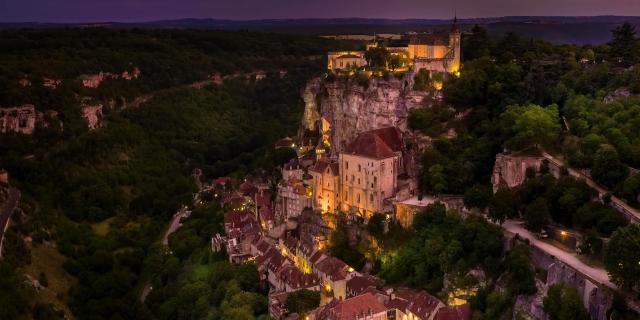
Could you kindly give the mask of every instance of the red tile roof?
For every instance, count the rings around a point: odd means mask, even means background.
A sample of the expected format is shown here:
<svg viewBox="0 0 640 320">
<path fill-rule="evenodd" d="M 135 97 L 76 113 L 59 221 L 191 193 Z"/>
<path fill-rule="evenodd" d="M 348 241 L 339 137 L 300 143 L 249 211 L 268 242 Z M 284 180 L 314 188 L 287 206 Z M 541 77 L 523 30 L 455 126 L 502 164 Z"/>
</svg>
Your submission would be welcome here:
<svg viewBox="0 0 640 320">
<path fill-rule="evenodd" d="M 335 320 L 351 320 L 358 316 L 371 315 L 387 311 L 387 307 L 375 298 L 375 296 L 369 293 L 367 293 L 362 295 L 347 299 L 339 303 L 329 310 L 328 319 Z"/>
<path fill-rule="evenodd" d="M 317 263 L 316 268 L 318 271 L 326 275 L 332 281 L 336 281 L 346 279 L 347 273 L 348 275 L 348 270 L 349 266 L 339 259 L 334 257 L 329 257 L 324 259 Z"/>
<path fill-rule="evenodd" d="M 444 306 L 444 305 L 440 300 L 433 296 L 423 291 L 413 295 L 413 296 L 408 307 L 407 308 L 410 312 L 422 319 L 428 319 L 435 313 L 437 309 Z"/>
<path fill-rule="evenodd" d="M 465 304 L 458 306 L 447 306 L 439 309 L 435 315 L 434 320 L 469 320 L 471 317 L 471 309 L 469 304 Z"/>
<path fill-rule="evenodd" d="M 346 286 L 348 291 L 353 293 L 354 296 L 360 295 L 363 292 L 370 287 L 376 287 L 377 283 L 369 277 L 363 276 L 355 276 L 347 281 Z"/>
<path fill-rule="evenodd" d="M 354 154 L 371 158 L 380 159 L 389 158 L 395 156 L 395 152 L 402 151 L 402 133 L 395 127 L 388 127 L 365 132 L 364 132 L 357 136 L 355 140 L 348 145 L 346 149 L 346 153 Z"/>
</svg>

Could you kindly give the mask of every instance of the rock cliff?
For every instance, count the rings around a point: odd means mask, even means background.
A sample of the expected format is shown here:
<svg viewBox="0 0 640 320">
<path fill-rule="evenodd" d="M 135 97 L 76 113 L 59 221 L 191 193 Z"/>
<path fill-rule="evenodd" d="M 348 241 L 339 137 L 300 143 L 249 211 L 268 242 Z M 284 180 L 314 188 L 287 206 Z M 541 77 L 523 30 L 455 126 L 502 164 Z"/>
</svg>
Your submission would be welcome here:
<svg viewBox="0 0 640 320">
<path fill-rule="evenodd" d="M 393 78 L 388 80 L 376 77 L 371 77 L 366 85 L 359 84 L 357 80 L 341 78 L 333 81 L 324 81 L 320 79 L 312 79 L 307 85 L 302 94 L 305 104 L 305 110 L 302 124 L 304 129 L 316 130 L 317 124 L 323 122 L 323 134 L 328 134 L 334 151 L 340 152 L 344 149 L 347 143 L 355 138 L 358 133 L 382 127 L 395 126 L 404 132 L 408 132 L 407 118 L 411 109 L 422 105 L 426 94 L 411 90 L 413 78 L 409 75 L 403 78 Z"/>
</svg>

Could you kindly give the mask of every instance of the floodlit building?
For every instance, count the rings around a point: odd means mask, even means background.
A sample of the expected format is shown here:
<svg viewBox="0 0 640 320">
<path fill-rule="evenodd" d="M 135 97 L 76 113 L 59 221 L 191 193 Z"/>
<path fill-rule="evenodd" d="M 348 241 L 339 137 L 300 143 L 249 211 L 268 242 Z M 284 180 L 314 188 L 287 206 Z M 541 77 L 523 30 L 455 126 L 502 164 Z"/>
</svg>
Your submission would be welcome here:
<svg viewBox="0 0 640 320">
<path fill-rule="evenodd" d="M 457 73 L 460 68 L 461 48 L 461 31 L 457 23 L 457 17 L 454 17 L 453 24 L 447 38 L 434 34 L 413 34 L 409 36 L 409 42 L 407 46 L 402 46 L 388 47 L 387 49 L 391 55 L 397 55 L 408 58 L 415 73 L 421 69 L 438 72 L 449 73 Z M 332 71 L 345 70 L 362 67 L 368 65 L 365 56 L 366 51 L 347 51 L 345 52 L 329 52 L 327 69 Z M 367 44 L 367 50 L 377 47 L 377 43 Z"/>
<path fill-rule="evenodd" d="M 366 218 L 370 217 L 374 212 L 385 212 L 383 201 L 394 196 L 398 183 L 398 176 L 402 169 L 402 157 L 403 145 L 402 134 L 398 128 L 388 127 L 365 132 L 360 134 L 352 143 L 348 145 L 345 151 L 339 155 L 340 181 L 340 194 L 341 210 L 345 212 L 354 212 Z"/>
</svg>

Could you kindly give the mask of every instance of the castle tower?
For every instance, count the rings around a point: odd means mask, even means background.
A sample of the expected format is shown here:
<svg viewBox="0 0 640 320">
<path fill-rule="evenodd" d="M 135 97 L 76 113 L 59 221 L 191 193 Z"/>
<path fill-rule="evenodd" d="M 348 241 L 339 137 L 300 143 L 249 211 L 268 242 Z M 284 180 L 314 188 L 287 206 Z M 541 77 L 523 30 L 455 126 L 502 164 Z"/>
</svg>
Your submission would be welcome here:
<svg viewBox="0 0 640 320">
<path fill-rule="evenodd" d="M 458 73 L 460 68 L 461 62 L 461 31 L 458 25 L 457 20 L 457 15 L 455 15 L 453 21 L 452 28 L 449 35 L 449 46 L 453 52 L 453 61 L 449 64 L 448 68 L 450 73 Z"/>
</svg>

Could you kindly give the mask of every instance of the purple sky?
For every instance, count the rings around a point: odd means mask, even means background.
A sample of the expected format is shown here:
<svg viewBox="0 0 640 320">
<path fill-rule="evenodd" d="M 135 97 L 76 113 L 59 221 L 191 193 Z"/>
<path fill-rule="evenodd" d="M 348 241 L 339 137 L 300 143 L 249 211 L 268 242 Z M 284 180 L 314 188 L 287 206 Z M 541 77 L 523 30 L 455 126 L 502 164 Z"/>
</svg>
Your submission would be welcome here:
<svg viewBox="0 0 640 320">
<path fill-rule="evenodd" d="M 564 15 L 577 16 L 610 15 L 640 16 L 640 0 L 399 0 L 0 0 L 0 22 L 32 21 L 39 22 L 76 22 L 117 21 L 128 22 L 183 18 L 208 18 L 244 20 L 270 18 L 325 18 L 348 17 L 383 18 L 450 18 L 456 8 L 460 18 L 520 15 Z"/>
</svg>

